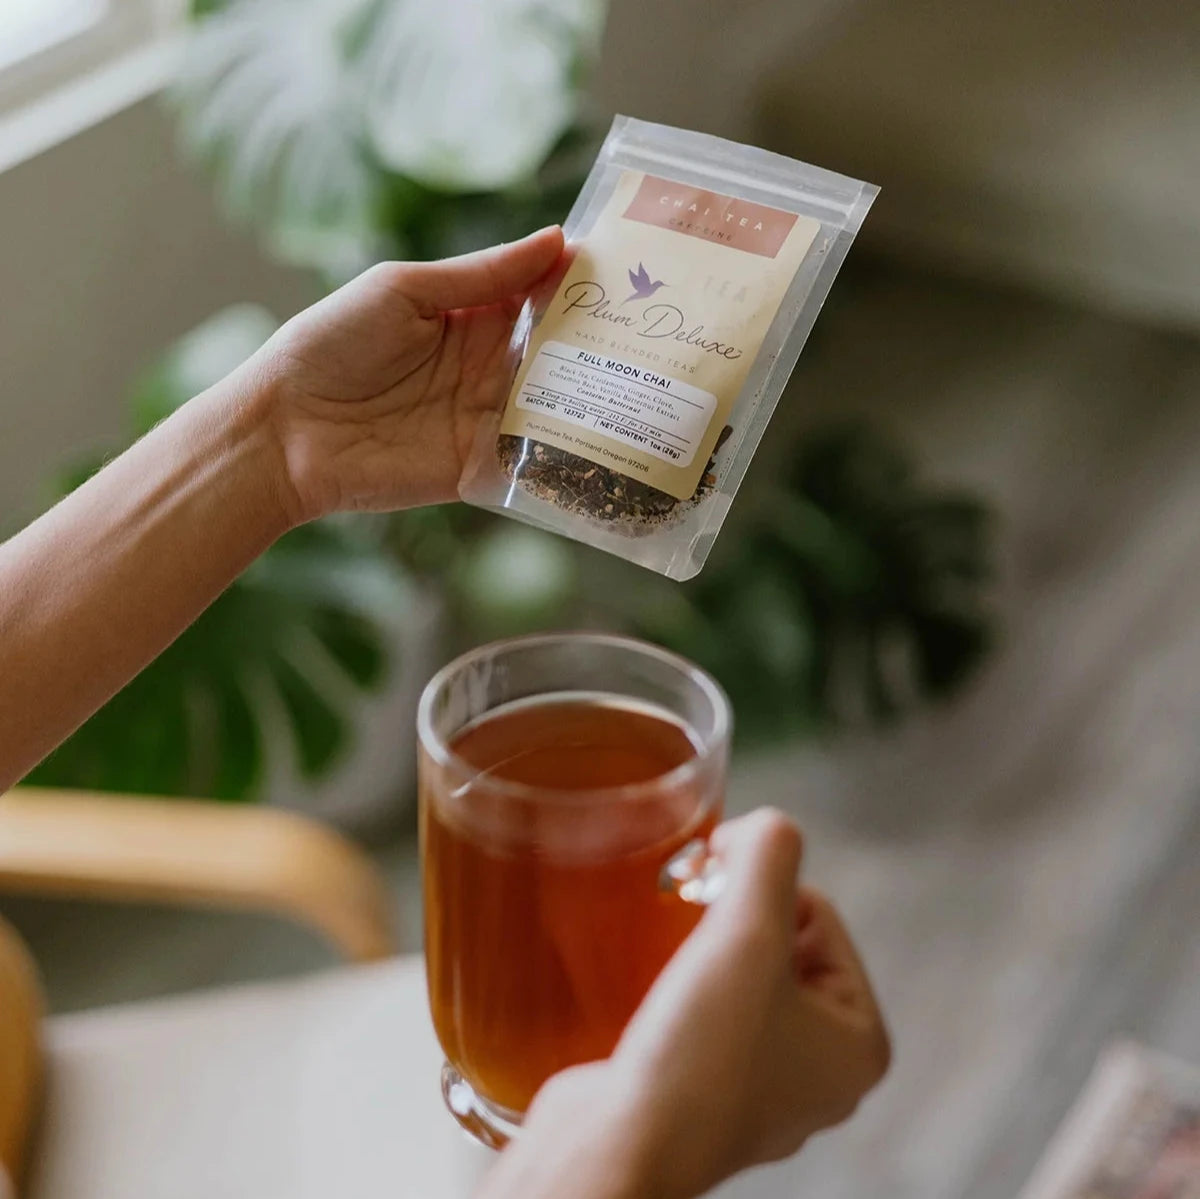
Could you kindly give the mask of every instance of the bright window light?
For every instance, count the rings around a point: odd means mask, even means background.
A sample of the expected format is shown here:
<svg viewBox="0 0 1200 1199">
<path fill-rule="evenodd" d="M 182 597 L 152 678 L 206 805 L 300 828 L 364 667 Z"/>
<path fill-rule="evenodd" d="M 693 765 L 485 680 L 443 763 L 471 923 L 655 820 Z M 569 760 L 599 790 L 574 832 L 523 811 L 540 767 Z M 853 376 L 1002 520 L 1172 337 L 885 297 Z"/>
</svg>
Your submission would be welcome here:
<svg viewBox="0 0 1200 1199">
<path fill-rule="evenodd" d="M 89 29 L 107 14 L 111 0 L 0 0 L 0 70 L 49 48 Z"/>
</svg>

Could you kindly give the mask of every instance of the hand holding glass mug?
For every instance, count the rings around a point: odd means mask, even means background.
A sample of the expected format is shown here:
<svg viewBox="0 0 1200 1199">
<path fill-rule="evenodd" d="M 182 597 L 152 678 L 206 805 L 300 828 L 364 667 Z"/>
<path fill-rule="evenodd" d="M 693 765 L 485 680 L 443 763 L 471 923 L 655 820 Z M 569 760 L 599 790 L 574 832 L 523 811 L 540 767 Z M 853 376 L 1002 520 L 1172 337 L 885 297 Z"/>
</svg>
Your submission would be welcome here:
<svg viewBox="0 0 1200 1199">
<path fill-rule="evenodd" d="M 531 637 L 475 651 L 445 669 L 426 689 L 420 718 L 427 955 L 431 1008 L 447 1061 L 442 1080 L 447 1104 L 461 1124 L 488 1145 L 512 1144 L 489 1181 L 486 1195 L 697 1195 L 743 1167 L 788 1156 L 815 1132 L 843 1120 L 887 1069 L 888 1039 L 868 979 L 836 912 L 816 891 L 797 887 L 802 838 L 792 822 L 768 809 L 720 826 L 730 721 L 726 698 L 708 675 L 673 654 L 623 638 L 590 634 Z"/>
<path fill-rule="evenodd" d="M 760 810 L 718 827 L 712 838 L 727 879 L 722 895 L 657 980 L 610 1058 L 562 1072 L 543 1087 L 528 1114 L 520 1137 L 500 1160 L 483 1192 L 483 1199 L 557 1199 L 566 1194 L 682 1199 L 701 1194 L 742 1169 L 789 1156 L 814 1134 L 846 1119 L 888 1068 L 889 1041 L 869 981 L 839 917 L 824 896 L 795 884 L 802 843 L 795 825 L 775 811 Z"/>
</svg>

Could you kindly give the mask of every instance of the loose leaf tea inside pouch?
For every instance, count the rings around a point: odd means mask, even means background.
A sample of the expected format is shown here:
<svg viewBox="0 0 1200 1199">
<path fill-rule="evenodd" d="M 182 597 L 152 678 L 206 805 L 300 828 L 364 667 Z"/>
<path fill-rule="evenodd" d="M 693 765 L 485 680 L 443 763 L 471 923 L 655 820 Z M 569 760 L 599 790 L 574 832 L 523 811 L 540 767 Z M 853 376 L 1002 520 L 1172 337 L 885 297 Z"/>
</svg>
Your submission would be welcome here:
<svg viewBox="0 0 1200 1199">
<path fill-rule="evenodd" d="M 700 571 L 822 303 L 878 190 L 874 186 L 765 151 L 694 132 L 617 117 L 564 227 L 570 264 L 550 293 L 528 302 L 514 331 L 511 362 L 516 375 L 503 412 L 483 427 L 459 485 L 462 499 L 600 548 L 681 581 Z"/>
</svg>

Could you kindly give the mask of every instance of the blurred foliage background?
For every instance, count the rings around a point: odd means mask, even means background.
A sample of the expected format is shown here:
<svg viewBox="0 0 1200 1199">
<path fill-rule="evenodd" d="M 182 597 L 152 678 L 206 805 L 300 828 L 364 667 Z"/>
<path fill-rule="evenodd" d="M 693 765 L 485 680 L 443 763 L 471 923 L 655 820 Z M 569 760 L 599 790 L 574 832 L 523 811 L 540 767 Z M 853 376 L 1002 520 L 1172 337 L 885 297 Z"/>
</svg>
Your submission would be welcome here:
<svg viewBox="0 0 1200 1199">
<path fill-rule="evenodd" d="M 355 695 L 383 686 L 398 664 L 393 615 L 420 589 L 435 594 L 444 614 L 444 654 L 484 639 L 547 627 L 583 624 L 627 630 L 674 648 L 713 670 L 735 700 L 741 744 L 896 717 L 917 703 L 950 695 L 983 658 L 994 634 L 986 600 L 993 567 L 989 511 L 980 498 L 925 486 L 909 456 L 881 430 L 855 425 L 793 433 L 782 471 L 754 469 L 703 576 L 682 586 L 605 555 L 459 504 L 386 517 L 339 517 L 288 534 L 226 592 L 176 644 L 34 772 L 34 783 L 251 800 L 261 794 L 270 754 L 287 753 L 303 778 L 320 779 L 355 747 Z M 397 0 L 194 0 L 191 50 L 171 100 L 185 148 L 210 175 L 233 220 L 250 224 L 274 256 L 310 268 L 328 289 L 380 258 L 431 258 L 514 238 L 565 216 L 600 140 L 586 115 L 585 86 L 604 18 L 599 0 L 474 0 L 468 13 Z M 164 353 L 130 392 L 129 435 L 134 438 L 253 352 L 278 326 L 274 315 L 245 304 L 217 314 Z M 69 490 L 99 464 L 81 462 L 60 483 Z M 806 353 L 820 353 L 820 325 Z"/>
</svg>

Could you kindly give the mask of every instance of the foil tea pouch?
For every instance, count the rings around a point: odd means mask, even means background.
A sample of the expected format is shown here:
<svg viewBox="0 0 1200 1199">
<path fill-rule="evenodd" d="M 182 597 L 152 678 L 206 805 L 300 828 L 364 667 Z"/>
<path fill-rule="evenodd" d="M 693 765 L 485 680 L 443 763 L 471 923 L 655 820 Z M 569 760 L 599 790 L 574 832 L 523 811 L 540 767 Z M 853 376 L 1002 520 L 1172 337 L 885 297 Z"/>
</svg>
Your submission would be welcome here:
<svg viewBox="0 0 1200 1199">
<path fill-rule="evenodd" d="M 877 187 L 768 152 L 705 135 L 617 116 L 564 228 L 568 243 L 567 268 L 525 306 L 514 332 L 510 363 L 515 375 L 503 412 L 482 427 L 460 482 L 462 499 L 624 557 L 674 579 L 688 579 L 700 571 L 819 310 L 877 192 Z"/>
</svg>

